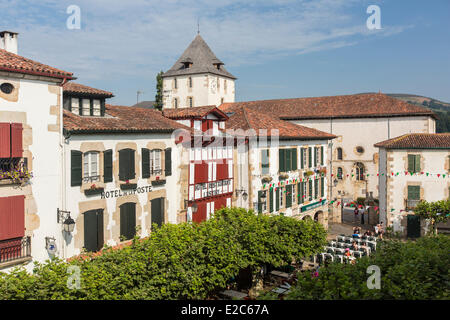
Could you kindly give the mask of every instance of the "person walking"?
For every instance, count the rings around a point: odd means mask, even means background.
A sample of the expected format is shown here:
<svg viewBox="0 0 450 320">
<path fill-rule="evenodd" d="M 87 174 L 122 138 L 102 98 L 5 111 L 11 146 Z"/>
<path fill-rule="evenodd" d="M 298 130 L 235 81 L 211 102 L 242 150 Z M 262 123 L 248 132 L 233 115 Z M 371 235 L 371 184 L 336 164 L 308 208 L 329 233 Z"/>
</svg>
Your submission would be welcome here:
<svg viewBox="0 0 450 320">
<path fill-rule="evenodd" d="M 365 209 L 362 209 L 361 218 L 361 224 L 364 225 L 364 217 Z"/>
<path fill-rule="evenodd" d="M 355 224 L 358 220 L 357 217 L 358 219 L 358 215 L 359 211 L 357 207 L 355 207 L 354 214 L 354 220 Z"/>
</svg>

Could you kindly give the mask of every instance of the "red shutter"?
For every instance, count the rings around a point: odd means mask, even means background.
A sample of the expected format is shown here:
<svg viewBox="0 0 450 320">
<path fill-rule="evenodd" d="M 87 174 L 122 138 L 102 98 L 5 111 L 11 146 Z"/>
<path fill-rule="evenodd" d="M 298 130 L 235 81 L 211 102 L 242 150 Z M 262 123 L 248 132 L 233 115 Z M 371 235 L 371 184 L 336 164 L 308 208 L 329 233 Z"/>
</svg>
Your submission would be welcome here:
<svg viewBox="0 0 450 320">
<path fill-rule="evenodd" d="M 218 164 L 217 165 L 217 180 L 223 180 L 228 179 L 228 164 L 226 163 L 220 163 Z M 227 160 L 223 160 L 224 162 Z"/>
<path fill-rule="evenodd" d="M 20 195 L 21 196 L 17 196 L 2 198 L 0 198 L 0 240 L 19 238 L 24 236 L 25 226 L 24 196 Z"/>
<path fill-rule="evenodd" d="M 11 139 L 10 138 L 10 124 L 8 123 L 0 123 L 0 158 L 9 158 L 11 154 L 10 143 Z"/>
<path fill-rule="evenodd" d="M 208 182 L 208 164 L 206 163 L 202 163 L 200 164 L 195 164 L 194 181 L 195 184 Z"/>
<path fill-rule="evenodd" d="M 23 154 L 22 141 L 22 134 L 23 128 L 21 123 L 12 123 L 11 126 L 11 157 L 16 158 L 22 158 Z"/>
<path fill-rule="evenodd" d="M 207 216 L 206 211 L 206 202 L 204 201 L 197 201 L 196 203 L 198 207 L 197 206 L 197 210 L 194 214 L 193 212 L 192 220 L 195 222 L 199 222 L 206 221 Z"/>
</svg>

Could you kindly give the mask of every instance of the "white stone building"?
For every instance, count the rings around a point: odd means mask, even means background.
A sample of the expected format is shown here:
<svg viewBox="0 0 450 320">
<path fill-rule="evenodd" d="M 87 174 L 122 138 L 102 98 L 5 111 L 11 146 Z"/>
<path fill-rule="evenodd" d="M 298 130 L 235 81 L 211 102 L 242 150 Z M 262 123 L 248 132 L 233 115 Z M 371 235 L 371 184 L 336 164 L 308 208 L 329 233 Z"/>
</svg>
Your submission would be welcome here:
<svg viewBox="0 0 450 320">
<path fill-rule="evenodd" d="M 32 259 L 42 261 L 50 258 L 53 253 L 53 244 L 59 244 L 62 236 L 62 225 L 57 222 L 57 210 L 65 205 L 61 195 L 63 184 L 62 152 L 64 141 L 62 133 L 62 84 L 73 78 L 72 73 L 53 68 L 17 55 L 17 33 L 0 32 L 0 41 L 4 49 L 0 49 L 0 270 L 4 271 L 15 265 L 28 262 Z M 23 179 L 12 179 L 7 175 L 13 171 Z M 26 179 L 25 169 L 32 173 L 32 178 Z M 26 266 L 31 269 L 32 264 Z"/>
<path fill-rule="evenodd" d="M 186 220 L 181 211 L 184 201 L 181 190 L 181 177 L 188 166 L 182 166 L 182 145 L 176 143 L 175 131 L 179 129 L 189 131 L 188 127 L 162 116 L 161 112 L 151 109 L 106 105 L 104 100 L 113 94 L 78 84 L 71 83 L 64 87 L 64 167 L 64 175 L 65 187 L 62 194 L 66 204 L 63 210 L 74 219 L 75 227 L 73 232 L 65 233 L 62 247 L 66 250 L 61 256 L 70 257 L 81 253 L 83 249 L 90 251 L 98 251 L 105 245 L 115 246 L 136 236 L 145 237 L 149 235 L 153 224 L 176 223 Z"/>
<path fill-rule="evenodd" d="M 163 74 L 163 108 L 193 107 L 214 105 L 217 106 L 225 102 L 235 102 L 235 82 L 236 78 L 223 67 L 224 63 L 219 60 L 214 54 L 200 35 L 198 34 L 174 65 L 169 70 Z"/>
<path fill-rule="evenodd" d="M 407 134 L 377 143 L 375 147 L 379 148 L 379 183 L 380 219 L 386 225 L 392 225 L 394 230 L 407 233 L 411 236 L 417 236 L 421 233 L 419 221 L 413 214 L 413 210 L 420 200 L 431 202 L 448 199 L 450 195 L 450 137 L 450 133 L 436 134 L 418 134 Z"/>
</svg>

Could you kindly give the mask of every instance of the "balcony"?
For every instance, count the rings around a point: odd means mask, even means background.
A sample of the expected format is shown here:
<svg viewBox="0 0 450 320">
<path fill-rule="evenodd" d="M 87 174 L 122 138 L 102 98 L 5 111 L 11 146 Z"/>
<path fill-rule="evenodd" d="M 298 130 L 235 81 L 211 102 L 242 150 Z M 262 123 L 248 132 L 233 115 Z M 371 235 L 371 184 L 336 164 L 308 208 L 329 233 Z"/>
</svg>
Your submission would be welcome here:
<svg viewBox="0 0 450 320">
<path fill-rule="evenodd" d="M 27 164 L 27 158 L 0 158 L 0 185 L 17 184 L 21 184 L 29 180 L 33 175 L 28 171 Z"/>
<path fill-rule="evenodd" d="M 3 240 L 0 241 L 0 269 L 31 260 L 31 237 L 25 237 L 23 238 L 19 238 Z"/>
</svg>

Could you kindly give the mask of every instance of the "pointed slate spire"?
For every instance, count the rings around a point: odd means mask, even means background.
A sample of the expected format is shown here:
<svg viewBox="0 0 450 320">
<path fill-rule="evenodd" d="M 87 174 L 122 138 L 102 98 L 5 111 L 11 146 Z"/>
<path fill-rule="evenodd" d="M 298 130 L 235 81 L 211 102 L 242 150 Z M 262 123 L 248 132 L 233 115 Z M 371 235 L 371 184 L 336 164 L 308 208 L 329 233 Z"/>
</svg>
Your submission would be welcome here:
<svg viewBox="0 0 450 320">
<path fill-rule="evenodd" d="M 237 79 L 223 67 L 224 63 L 218 59 L 203 39 L 199 33 L 197 35 L 173 66 L 168 71 L 163 74 L 163 77 L 170 76 L 174 76 L 204 73 L 210 73 L 234 79 Z"/>
</svg>

